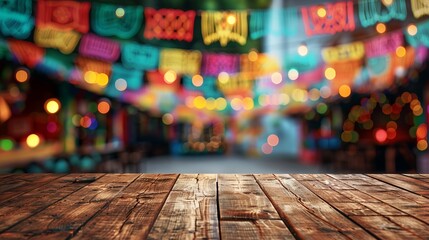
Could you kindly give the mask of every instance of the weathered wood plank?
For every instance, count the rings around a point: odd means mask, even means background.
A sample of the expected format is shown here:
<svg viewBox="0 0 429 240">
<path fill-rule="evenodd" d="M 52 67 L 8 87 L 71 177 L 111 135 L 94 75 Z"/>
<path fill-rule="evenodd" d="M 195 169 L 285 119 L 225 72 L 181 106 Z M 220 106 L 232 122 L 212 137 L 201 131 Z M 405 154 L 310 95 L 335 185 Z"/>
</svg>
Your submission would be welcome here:
<svg viewBox="0 0 429 240">
<path fill-rule="evenodd" d="M 413 217 L 409 216 L 387 216 L 391 221 L 397 224 L 403 228 L 424 239 L 429 239 L 429 225 Z"/>
<path fill-rule="evenodd" d="M 308 239 L 374 239 L 371 235 L 348 219 L 309 190 L 289 175 L 275 175 L 279 178 L 276 180 L 261 180 L 256 177 L 259 184 L 268 197 L 274 205 L 282 218 L 297 237 Z"/>
<path fill-rule="evenodd" d="M 39 213 L 35 214 L 9 229 L 8 232 L 13 232 L 26 233 L 27 235 L 36 236 L 54 232 L 67 232 L 72 235 L 76 231 L 107 204 L 114 196 L 138 177 L 134 174 L 113 174 L 106 175 L 76 191 L 51 205 Z"/>
<path fill-rule="evenodd" d="M 269 220 L 266 219 L 262 220 L 236 221 L 231 221 L 225 220 L 220 223 L 221 227 L 222 239 L 228 240 L 232 240 L 265 239 L 295 239 L 285 225 L 282 220 Z"/>
<path fill-rule="evenodd" d="M 163 206 L 148 236 L 148 239 L 219 239 L 219 231 L 216 200 L 217 196 L 216 187 L 216 175 L 212 174 L 184 174 L 180 175 Z"/>
<path fill-rule="evenodd" d="M 220 218 L 224 220 L 231 219 L 280 219 L 275 209 L 258 184 L 252 175 L 226 175 L 222 174 L 218 176 Z"/>
<path fill-rule="evenodd" d="M 403 228 L 397 224 L 382 216 L 351 216 L 351 218 L 357 222 L 366 229 L 372 232 L 378 237 L 382 239 L 396 239 L 400 240 L 407 239 L 422 239 L 417 235 L 415 235 L 408 231 Z"/>
<path fill-rule="evenodd" d="M 13 191 L 17 188 L 22 187 L 30 188 L 34 186 L 35 188 L 41 182 L 49 181 L 55 175 L 51 174 L 13 174 L 5 176 L 5 178 L 1 180 L 0 189 L 0 196 L 4 193 Z"/>
<path fill-rule="evenodd" d="M 61 178 L 55 179 L 41 189 L 36 189 L 25 193 L 16 199 L 10 199 L 4 202 L 0 208 L 0 232 L 1 232 L 9 228 L 23 220 L 43 210 L 52 204 L 60 200 L 90 183 L 84 183 L 86 182 L 75 183 L 71 180 L 77 177 L 84 177 L 89 176 L 98 178 L 102 176 L 102 174 L 71 174 Z"/>
<path fill-rule="evenodd" d="M 429 191 L 429 183 L 405 176 L 397 174 L 370 174 L 368 175 L 372 177 L 379 180 L 390 184 L 409 191 L 412 192 L 417 193 L 421 191 Z"/>
<path fill-rule="evenodd" d="M 114 198 L 111 202 L 77 232 L 75 236 L 78 239 L 106 239 L 106 237 L 120 239 L 145 239 L 149 232 L 178 176 L 178 174 L 142 174 L 134 181 Z"/>
</svg>

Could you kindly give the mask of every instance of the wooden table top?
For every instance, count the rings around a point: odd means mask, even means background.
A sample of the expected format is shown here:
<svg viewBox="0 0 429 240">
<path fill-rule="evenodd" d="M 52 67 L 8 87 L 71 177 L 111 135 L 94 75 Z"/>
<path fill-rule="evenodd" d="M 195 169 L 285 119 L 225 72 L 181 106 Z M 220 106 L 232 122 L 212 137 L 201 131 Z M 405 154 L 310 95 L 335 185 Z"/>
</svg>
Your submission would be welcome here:
<svg viewBox="0 0 429 240">
<path fill-rule="evenodd" d="M 197 239 L 373 239 L 429 239 L 429 174 L 402 175 L 396 174 L 374 175 L 354 174 L 340 175 L 318 174 L 277 175 L 265 174 L 244 175 L 222 174 L 96 174 L 59 175 L 51 174 L 36 174 L 0 175 L 0 239 L 20 239 L 24 238 L 45 239 Z"/>
</svg>

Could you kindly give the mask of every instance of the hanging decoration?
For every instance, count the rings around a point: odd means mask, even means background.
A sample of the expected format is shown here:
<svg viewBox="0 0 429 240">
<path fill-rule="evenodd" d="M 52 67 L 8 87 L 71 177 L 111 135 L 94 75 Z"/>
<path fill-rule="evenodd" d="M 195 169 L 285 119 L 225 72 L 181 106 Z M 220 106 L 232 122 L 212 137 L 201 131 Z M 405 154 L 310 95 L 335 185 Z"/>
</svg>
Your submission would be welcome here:
<svg viewBox="0 0 429 240">
<path fill-rule="evenodd" d="M 42 47 L 49 48 L 55 48 L 64 54 L 69 54 L 73 52 L 77 45 L 79 41 L 81 36 L 78 32 L 72 31 L 65 31 L 58 29 L 47 27 L 43 28 L 36 28 L 34 34 L 34 40 L 36 44 Z"/>
<path fill-rule="evenodd" d="M 411 7 L 413 14 L 415 18 L 419 18 L 425 15 L 429 15 L 429 2 L 426 0 L 411 0 Z"/>
<path fill-rule="evenodd" d="M 406 39 L 409 44 L 414 47 L 421 45 L 428 47 L 429 47 L 429 21 L 427 21 L 425 22 L 417 25 L 418 32 L 413 36 L 412 36 L 405 30 L 404 29 Z"/>
<path fill-rule="evenodd" d="M 34 26 L 34 20 L 32 16 L 32 0 L 10 0 L 0 2 L 0 32 L 6 36 L 11 36 L 18 39 L 25 39 L 29 37 Z"/>
<path fill-rule="evenodd" d="M 33 68 L 42 61 L 43 58 L 45 54 L 45 49 L 42 48 L 30 42 L 18 40 L 8 40 L 8 43 L 10 50 L 20 63 L 28 66 Z"/>
<path fill-rule="evenodd" d="M 239 71 L 240 57 L 239 55 L 229 54 L 208 53 L 204 53 L 203 56 L 202 63 L 201 72 L 203 75 L 212 76 L 216 76 L 221 72 L 232 73 L 236 73 Z"/>
<path fill-rule="evenodd" d="M 322 56 L 325 62 L 328 63 L 336 62 L 346 60 L 356 60 L 361 59 L 364 57 L 365 51 L 364 44 L 361 42 L 354 42 L 352 43 L 339 45 L 334 47 L 329 47 L 322 49 Z"/>
<path fill-rule="evenodd" d="M 242 54 L 241 57 L 240 61 L 241 65 L 241 74 L 243 74 L 247 75 L 252 78 L 269 74 L 281 71 L 281 68 L 279 62 L 274 58 L 266 54 L 258 54 L 258 55 L 257 59 L 249 58 L 249 54 Z"/>
<path fill-rule="evenodd" d="M 306 34 L 308 36 L 318 35 L 323 34 L 333 34 L 338 32 L 349 31 L 354 31 L 355 27 L 354 15 L 353 8 L 353 1 L 346 1 L 342 2 L 330 3 L 326 3 L 323 5 L 314 5 L 306 7 L 301 8 L 302 17 Z"/>
<path fill-rule="evenodd" d="M 335 78 L 329 81 L 330 82 L 330 86 L 333 93 L 338 93 L 339 88 L 343 85 L 352 86 L 354 82 L 354 81 L 360 73 L 362 68 L 362 59 L 354 59 L 350 60 L 346 60 L 334 62 L 331 62 L 326 66 L 335 69 L 336 74 Z"/>
<path fill-rule="evenodd" d="M 404 0 L 383 1 L 377 0 L 359 0 L 359 18 L 362 26 L 365 27 L 371 26 L 379 22 L 387 22 L 393 19 L 402 20 L 406 20 L 407 13 L 406 4 Z"/>
<path fill-rule="evenodd" d="M 88 58 L 80 56 L 78 56 L 75 61 L 75 63 L 78 68 L 82 74 L 84 74 L 89 71 L 97 72 L 98 73 L 103 73 L 107 75 L 108 76 L 110 76 L 112 67 L 111 64 L 103 61 Z"/>
<path fill-rule="evenodd" d="M 143 6 L 131 6 L 119 7 L 116 5 L 109 4 L 93 3 L 92 8 L 91 26 L 96 34 L 103 36 L 115 36 L 124 39 L 129 39 L 137 34 L 141 27 L 143 15 Z M 120 10 L 124 12 L 123 14 L 118 14 Z"/>
<path fill-rule="evenodd" d="M 184 74 L 193 75 L 198 74 L 200 70 L 201 60 L 201 52 L 194 50 L 195 51 L 190 51 L 178 49 L 162 49 L 160 53 L 159 69 L 162 71 L 174 70 L 178 74 Z"/>
<path fill-rule="evenodd" d="M 306 87 L 310 86 L 314 84 L 320 83 L 324 77 L 325 65 L 322 65 L 310 71 L 307 71 L 299 74 L 299 77 L 295 80 L 296 84 L 302 87 Z"/>
<path fill-rule="evenodd" d="M 120 64 L 114 64 L 112 68 L 111 82 L 115 83 L 118 79 L 123 79 L 126 81 L 127 85 L 127 89 L 132 90 L 137 90 L 141 88 L 142 87 L 143 79 L 143 72 L 141 71 L 129 69 L 124 67 Z"/>
<path fill-rule="evenodd" d="M 385 56 L 380 56 L 368 58 L 366 64 L 369 76 L 369 80 L 371 87 L 371 91 L 378 89 L 388 88 L 393 82 L 394 77 L 394 73 L 392 69 L 392 62 L 391 55 L 383 55 Z"/>
<path fill-rule="evenodd" d="M 256 39 L 270 35 L 277 36 L 284 36 L 289 37 L 296 36 L 298 32 L 300 25 L 297 20 L 298 20 L 298 9 L 294 7 L 288 7 L 290 8 L 280 9 L 256 10 L 252 11 L 250 15 L 249 30 L 251 39 Z"/>
<path fill-rule="evenodd" d="M 204 44 L 208 45 L 213 43 L 219 41 L 221 46 L 226 46 L 230 40 L 238 43 L 242 45 L 246 44 L 248 32 L 247 15 L 247 11 L 202 11 L 201 16 L 201 28 Z"/>
<path fill-rule="evenodd" d="M 217 90 L 216 79 L 215 77 L 205 76 L 204 76 L 202 85 L 198 87 L 193 84 L 192 82 L 192 78 L 193 76 L 192 76 L 187 75 L 183 76 L 183 87 L 187 90 L 189 91 L 200 92 L 202 93 L 204 97 L 209 98 L 209 97 L 216 98 L 221 96 L 221 93 Z"/>
<path fill-rule="evenodd" d="M 299 55 L 295 50 L 294 52 L 286 54 L 285 53 L 284 64 L 284 69 L 288 70 L 292 69 L 296 69 L 299 72 L 305 72 L 314 70 L 318 65 L 319 63 L 319 58 L 315 52 L 311 52 L 307 54 L 304 56 Z"/>
<path fill-rule="evenodd" d="M 367 57 L 369 58 L 381 56 L 395 51 L 398 47 L 403 45 L 403 35 L 402 31 L 397 31 L 389 34 L 383 35 L 369 40 L 364 43 L 365 47 L 366 58 Z"/>
<path fill-rule="evenodd" d="M 83 56 L 92 57 L 107 61 L 114 62 L 119 58 L 120 52 L 120 46 L 118 42 L 92 34 L 85 34 L 82 38 L 79 48 L 79 53 Z"/>
<path fill-rule="evenodd" d="M 401 75 L 405 74 L 406 70 L 407 69 L 411 67 L 414 63 L 416 58 L 416 52 L 414 48 L 412 47 L 406 47 L 405 49 L 404 47 L 402 52 L 398 51 L 391 53 L 392 63 L 392 67 L 393 67 L 395 71 L 395 75 L 399 77 L 404 77 Z"/>
<path fill-rule="evenodd" d="M 37 8 L 36 27 L 42 27 L 49 26 L 59 28 L 63 30 L 75 30 L 82 33 L 87 33 L 89 30 L 89 18 L 90 2 L 59 1 L 47 0 L 40 0 L 36 3 L 38 4 Z"/>
<path fill-rule="evenodd" d="M 146 74 L 149 85 L 148 86 L 152 89 L 166 91 L 177 91 L 180 86 L 180 82 L 177 78 L 175 81 L 167 82 L 164 80 L 165 73 L 158 71 L 147 71 L 147 74 Z"/>
<path fill-rule="evenodd" d="M 230 95 L 228 96 L 234 95 L 249 96 L 252 94 L 252 90 L 255 83 L 255 80 L 248 75 L 246 74 L 237 74 L 235 75 L 231 75 L 227 81 L 222 81 L 218 79 L 217 84 L 219 91 L 223 93 L 225 95 Z"/>
<path fill-rule="evenodd" d="M 145 21 L 144 37 L 147 39 L 158 39 L 175 40 L 191 42 L 193 38 L 194 22 L 196 13 L 193 10 L 185 11 L 173 9 L 161 9 L 157 10 L 152 8 L 145 8 L 144 12 L 145 14 Z"/>
<path fill-rule="evenodd" d="M 145 70 L 152 70 L 158 68 L 159 53 L 159 49 L 155 47 L 148 45 L 143 45 L 133 42 L 122 43 L 121 50 L 121 56 L 122 62 L 125 67 L 134 69 Z"/>
</svg>

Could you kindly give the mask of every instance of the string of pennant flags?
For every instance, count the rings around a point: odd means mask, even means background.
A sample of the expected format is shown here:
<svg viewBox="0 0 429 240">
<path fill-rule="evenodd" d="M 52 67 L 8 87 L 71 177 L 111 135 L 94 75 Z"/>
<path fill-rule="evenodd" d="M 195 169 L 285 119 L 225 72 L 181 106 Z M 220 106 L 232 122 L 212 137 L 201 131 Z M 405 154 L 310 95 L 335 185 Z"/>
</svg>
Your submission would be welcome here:
<svg viewBox="0 0 429 240">
<path fill-rule="evenodd" d="M 140 6 L 124 6 L 102 3 L 43 0 L 35 2 L 28 0 L 9 0 L 0 2 L 0 57 L 11 55 L 21 63 L 31 68 L 38 68 L 55 73 L 59 77 L 93 91 L 128 101 L 149 109 L 154 108 L 166 112 L 174 111 L 178 105 L 185 105 L 189 108 L 222 112 L 246 110 L 268 105 L 284 106 L 312 101 L 317 102 L 320 98 L 341 94 L 342 89 L 381 89 L 389 87 L 397 77 L 404 76 L 407 69 L 426 60 L 429 44 L 429 22 L 423 19 L 429 15 L 429 0 L 410 0 L 408 9 L 406 0 L 380 0 L 342 1 L 287 8 L 239 11 L 203 11 L 172 9 L 158 9 Z M 160 47 L 145 43 L 140 40 L 163 40 L 181 42 L 196 41 L 195 33 L 200 32 L 204 45 L 210 45 L 216 42 L 225 47 L 232 42 L 245 46 L 248 39 L 259 39 L 270 35 L 288 37 L 298 37 L 302 33 L 307 38 L 355 31 L 358 26 L 365 28 L 376 25 L 381 34 L 367 39 L 323 48 L 321 52 L 309 48 L 288 52 L 281 61 L 268 54 L 254 50 L 247 53 L 227 53 Z M 408 25 L 403 29 L 387 32 L 379 30 L 378 24 L 393 20 L 406 21 L 410 10 L 416 23 Z M 195 31 L 197 17 L 201 17 L 201 31 Z M 63 58 L 57 58 L 52 49 L 58 50 Z M 273 24 L 273 20 L 288 24 Z"/>
</svg>

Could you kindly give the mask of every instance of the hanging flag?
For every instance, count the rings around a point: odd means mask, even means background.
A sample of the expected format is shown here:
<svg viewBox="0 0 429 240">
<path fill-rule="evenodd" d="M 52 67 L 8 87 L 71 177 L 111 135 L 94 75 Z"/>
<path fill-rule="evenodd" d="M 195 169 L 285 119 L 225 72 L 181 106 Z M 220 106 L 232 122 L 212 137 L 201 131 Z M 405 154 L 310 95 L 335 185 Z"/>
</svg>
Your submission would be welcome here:
<svg viewBox="0 0 429 240">
<path fill-rule="evenodd" d="M 193 38 L 194 22 L 196 13 L 193 10 L 185 11 L 174 9 L 161 9 L 157 10 L 152 8 L 145 8 L 144 12 L 145 14 L 145 24 L 144 37 L 147 39 L 158 39 L 175 40 L 191 42 Z"/>
<path fill-rule="evenodd" d="M 353 7 L 353 1 L 343 1 L 345 2 L 327 3 L 320 5 L 314 5 L 306 7 L 301 8 L 302 17 L 304 24 L 305 31 L 307 36 L 310 36 L 324 34 L 334 34 L 338 32 L 343 32 L 352 31 L 355 29 L 355 25 Z"/>
<path fill-rule="evenodd" d="M 111 82 L 114 83 L 119 79 L 122 79 L 126 81 L 127 85 L 127 89 L 132 90 L 137 90 L 141 88 L 142 87 L 143 79 L 143 72 L 138 70 L 129 69 L 124 67 L 120 64 L 114 64 L 112 68 Z"/>
<path fill-rule="evenodd" d="M 427 0 L 411 0 L 411 7 L 413 14 L 415 18 L 419 18 L 425 15 L 429 15 L 429 4 Z"/>
<path fill-rule="evenodd" d="M 202 75 L 213 76 L 217 76 L 221 72 L 232 73 L 236 73 L 239 71 L 240 57 L 239 55 L 233 54 L 211 53 L 204 53 L 203 55 L 201 71 Z"/>
<path fill-rule="evenodd" d="M 404 0 L 396 0 L 392 1 L 382 0 L 359 0 L 359 18 L 362 26 L 365 27 L 371 26 L 379 22 L 387 22 L 393 19 L 401 20 L 405 20 L 407 16 L 406 4 Z"/>
<path fill-rule="evenodd" d="M 366 64 L 370 80 L 369 82 L 371 87 L 370 91 L 374 91 L 374 90 L 387 88 L 393 84 L 394 76 L 394 72 L 392 66 L 392 62 L 391 55 L 389 54 L 387 55 L 368 58 Z"/>
<path fill-rule="evenodd" d="M 73 31 L 65 31 L 58 29 L 47 27 L 43 28 L 36 28 L 34 34 L 34 40 L 36 44 L 42 47 L 49 48 L 55 48 L 60 50 L 64 54 L 69 54 L 73 52 L 77 45 L 81 37 L 80 33 Z"/>
<path fill-rule="evenodd" d="M 97 3 L 93 3 L 92 7 L 92 11 L 91 26 L 96 34 L 103 36 L 115 36 L 124 39 L 129 39 L 137 34 L 141 27 L 143 15 L 143 6 L 129 6 L 119 7 L 118 5 Z"/>
<path fill-rule="evenodd" d="M 263 54 L 259 53 L 256 59 L 254 59 L 247 54 L 242 54 L 241 57 L 240 61 L 241 67 L 241 74 L 243 74 L 247 75 L 251 78 L 255 78 L 256 77 L 281 71 L 281 68 L 279 63 L 278 60 L 266 54 Z"/>
<path fill-rule="evenodd" d="M 162 71 L 167 71 L 172 70 L 179 74 L 183 74 L 194 75 L 199 73 L 201 64 L 201 52 L 195 50 L 191 51 L 178 49 L 162 49 L 160 53 L 160 57 L 159 68 Z"/>
<path fill-rule="evenodd" d="M 159 49 L 155 47 L 148 45 L 143 45 L 133 42 L 126 42 L 121 45 L 122 51 L 121 55 L 122 61 L 125 67 L 134 69 L 145 70 L 152 70 L 158 68 L 159 54 Z"/>
<path fill-rule="evenodd" d="M 63 30 L 75 30 L 82 33 L 87 33 L 89 30 L 89 17 L 90 3 L 88 2 L 62 1 L 42 0 L 37 1 L 37 5 L 36 26 L 41 27 L 49 26 L 59 28 Z"/>
<path fill-rule="evenodd" d="M 45 49 L 42 48 L 38 46 L 33 43 L 19 40 L 8 40 L 8 44 L 11 52 L 18 60 L 21 64 L 25 64 L 29 67 L 33 68 L 42 61 L 43 58 L 45 54 Z"/>
<path fill-rule="evenodd" d="M 0 1 L 0 30 L 3 35 L 7 36 L 11 36 L 18 39 L 25 39 L 29 37 L 34 26 L 34 20 L 32 16 L 32 0 L 9 0 L 7 1 Z"/>
<path fill-rule="evenodd" d="M 107 38 L 100 37 L 94 34 L 85 34 L 82 38 L 79 48 L 79 53 L 84 56 L 88 57 L 92 57 L 107 61 L 114 62 L 119 58 L 120 52 L 120 46 L 118 42 L 111 40 Z"/>
<path fill-rule="evenodd" d="M 242 45 L 246 44 L 247 40 L 248 31 L 247 20 L 247 11 L 202 11 L 201 16 L 201 28 L 204 44 L 208 45 L 213 43 L 219 41 L 221 46 L 226 46 L 230 40 L 238 43 Z"/>
<path fill-rule="evenodd" d="M 206 98 L 213 97 L 211 98 L 216 98 L 221 96 L 221 93 L 217 90 L 217 86 L 216 83 L 217 79 L 215 77 L 205 76 L 204 75 L 203 80 L 201 86 L 195 86 L 192 81 L 192 76 L 186 75 L 184 76 L 183 77 L 183 86 L 186 90 L 191 91 L 201 92 L 204 97 Z"/>
<path fill-rule="evenodd" d="M 83 74 L 89 71 L 92 71 L 98 73 L 103 73 L 107 75 L 108 76 L 110 76 L 112 67 L 110 63 L 98 60 L 88 58 L 80 56 L 78 56 L 75 61 L 75 63 L 78 68 Z"/>
<path fill-rule="evenodd" d="M 351 86 L 353 85 L 356 78 L 360 75 L 362 68 L 362 59 L 354 59 L 352 60 L 346 60 L 334 62 L 330 62 L 326 67 L 329 67 L 335 69 L 335 77 L 331 80 L 329 81 L 332 92 L 337 93 L 338 93 L 338 89 L 343 85 Z"/>
<path fill-rule="evenodd" d="M 170 82 L 165 81 L 164 77 L 165 73 L 158 71 L 147 71 L 147 79 L 149 83 L 149 87 L 152 89 L 162 90 L 171 91 L 176 91 L 179 89 L 180 85 L 180 79 L 176 79 L 173 81 L 168 81 Z"/>
<path fill-rule="evenodd" d="M 270 35 L 277 36 L 284 36 L 289 37 L 296 36 L 298 32 L 300 25 L 298 21 L 298 9 L 294 7 L 287 8 L 279 8 L 263 10 L 253 10 L 250 15 L 249 30 L 251 39 L 256 39 Z"/>
<path fill-rule="evenodd" d="M 322 56 L 325 62 L 329 63 L 347 60 L 356 60 L 361 59 L 364 57 L 365 51 L 364 44 L 361 42 L 352 42 L 354 43 L 343 44 L 332 47 L 323 48 L 322 51 Z"/>
<path fill-rule="evenodd" d="M 366 57 L 370 58 L 375 57 L 382 56 L 388 54 L 392 52 L 395 52 L 398 47 L 403 45 L 403 35 L 402 31 L 398 31 L 388 34 L 379 36 L 369 40 L 365 41 L 364 46 L 365 44 L 365 49 Z"/>
<path fill-rule="evenodd" d="M 304 56 L 298 55 L 297 51 L 293 51 L 286 54 L 285 53 L 284 62 L 284 67 L 287 71 L 291 69 L 295 69 L 299 72 L 301 73 L 314 70 L 319 64 L 319 57 L 317 53 L 316 55 L 316 51 L 310 51 Z"/>
<path fill-rule="evenodd" d="M 255 82 L 255 80 L 248 75 L 246 74 L 238 74 L 234 75 L 231 75 L 227 81 L 220 81 L 218 78 L 217 84 L 219 91 L 223 93 L 225 95 L 241 95 L 250 96 L 252 92 Z"/>
<path fill-rule="evenodd" d="M 417 25 L 417 33 L 413 36 L 411 36 L 405 29 L 404 31 L 406 39 L 409 44 L 414 47 L 419 47 L 417 46 L 422 45 L 428 47 L 429 47 L 429 21 L 428 21 L 418 24 Z"/>
</svg>

